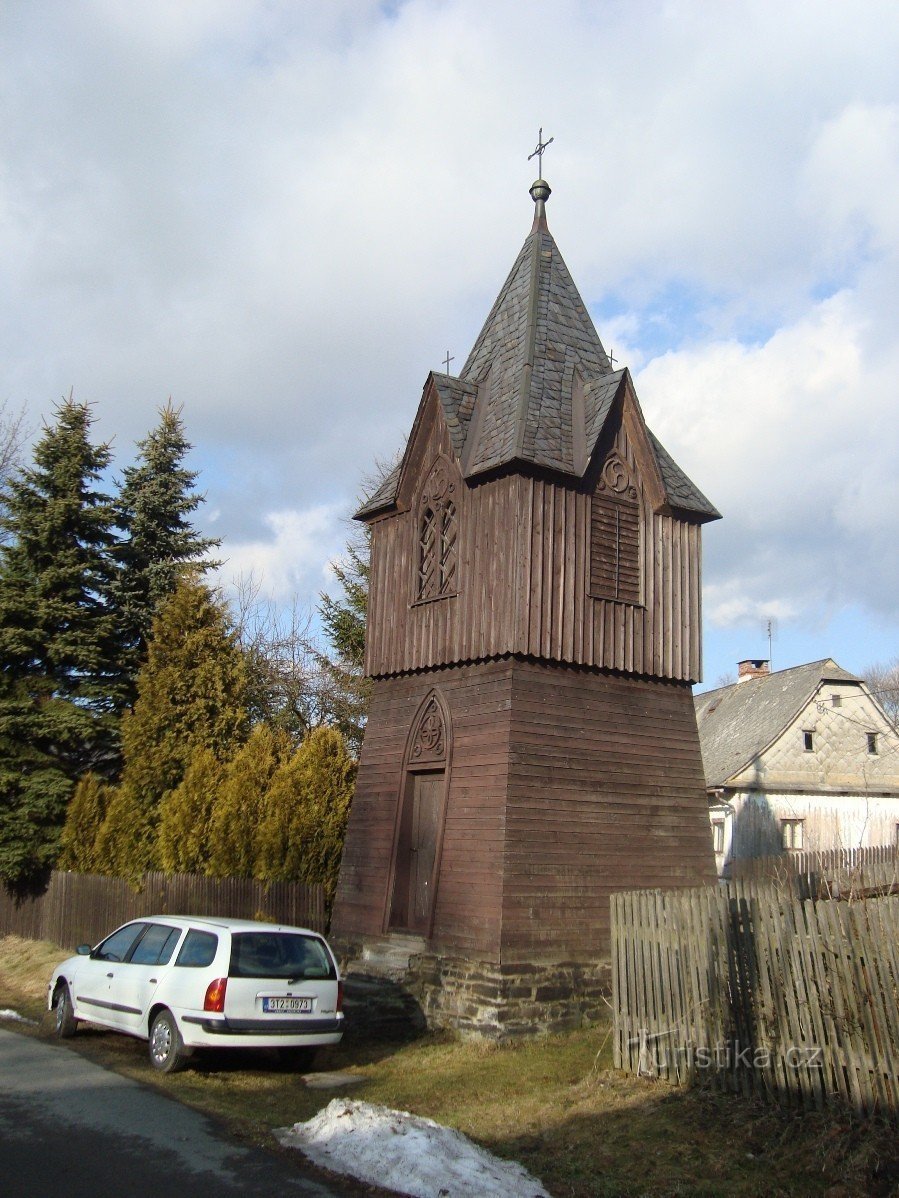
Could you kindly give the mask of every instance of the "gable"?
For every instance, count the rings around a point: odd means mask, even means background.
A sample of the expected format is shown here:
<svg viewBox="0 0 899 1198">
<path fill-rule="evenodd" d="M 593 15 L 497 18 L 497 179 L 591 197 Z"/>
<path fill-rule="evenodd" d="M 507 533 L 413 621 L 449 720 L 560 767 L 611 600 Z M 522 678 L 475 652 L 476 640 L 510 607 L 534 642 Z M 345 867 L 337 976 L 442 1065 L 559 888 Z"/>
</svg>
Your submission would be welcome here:
<svg viewBox="0 0 899 1198">
<path fill-rule="evenodd" d="M 886 718 L 861 684 L 837 680 L 822 680 L 814 694 L 770 745 L 766 747 L 750 768 L 734 778 L 735 785 L 755 780 L 784 789 L 818 789 L 864 794 L 899 786 L 899 760 L 896 753 L 899 743 Z M 868 734 L 874 737 L 875 752 L 869 748 Z"/>
<path fill-rule="evenodd" d="M 695 696 L 695 705 L 707 786 L 844 785 L 850 780 L 857 790 L 864 776 L 876 776 L 891 786 L 897 783 L 888 780 L 899 772 L 899 754 L 877 754 L 877 761 L 867 752 L 866 733 L 870 731 L 895 738 L 888 721 L 861 681 L 829 659 L 766 675 Z M 804 731 L 816 732 L 821 739 L 813 752 L 806 752 L 803 740 Z M 833 705 L 834 694 L 844 699 L 840 706 Z"/>
<path fill-rule="evenodd" d="M 425 383 L 413 426 L 401 460 L 354 515 L 355 519 L 366 520 L 393 510 L 407 510 L 411 504 L 415 490 L 426 470 L 430 469 L 436 454 L 443 453 L 456 464 L 473 406 L 475 389 L 460 384 L 449 376 L 430 373 Z"/>
</svg>

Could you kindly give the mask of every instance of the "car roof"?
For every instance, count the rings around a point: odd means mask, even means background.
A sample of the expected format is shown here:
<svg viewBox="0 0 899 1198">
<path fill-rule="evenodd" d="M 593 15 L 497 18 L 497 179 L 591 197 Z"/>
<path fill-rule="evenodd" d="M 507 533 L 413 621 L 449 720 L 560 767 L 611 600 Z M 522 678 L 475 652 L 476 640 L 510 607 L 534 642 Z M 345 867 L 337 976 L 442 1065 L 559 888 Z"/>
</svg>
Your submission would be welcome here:
<svg viewBox="0 0 899 1198">
<path fill-rule="evenodd" d="M 183 927 L 195 927 L 201 929 L 212 928 L 234 932 L 273 931 L 304 934 L 319 937 L 320 933 L 308 928 L 243 919 L 237 919 L 203 916 L 160 914 L 143 915 L 131 922 L 159 922 L 173 924 Z"/>
</svg>

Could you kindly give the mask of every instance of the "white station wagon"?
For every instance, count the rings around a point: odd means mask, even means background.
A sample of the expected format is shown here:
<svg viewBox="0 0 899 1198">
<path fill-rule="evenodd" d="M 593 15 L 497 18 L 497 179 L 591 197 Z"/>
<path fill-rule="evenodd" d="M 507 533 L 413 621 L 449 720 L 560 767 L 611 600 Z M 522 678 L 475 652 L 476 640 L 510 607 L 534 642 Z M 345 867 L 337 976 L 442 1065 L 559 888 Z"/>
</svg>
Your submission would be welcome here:
<svg viewBox="0 0 899 1198">
<path fill-rule="evenodd" d="M 343 1032 L 342 985 L 334 956 L 323 937 L 307 929 L 240 920 L 162 916 L 151 916 L 124 924 L 94 947 L 83 945 L 56 969 L 48 985 L 48 1008 L 55 1011 L 56 1034 L 70 1037 L 82 1020 L 148 1040 L 150 1061 L 155 1069 L 169 1073 L 180 1069 L 196 1048 L 273 1047 L 299 1067 L 308 1067 L 317 1047 L 339 1042 Z"/>
</svg>

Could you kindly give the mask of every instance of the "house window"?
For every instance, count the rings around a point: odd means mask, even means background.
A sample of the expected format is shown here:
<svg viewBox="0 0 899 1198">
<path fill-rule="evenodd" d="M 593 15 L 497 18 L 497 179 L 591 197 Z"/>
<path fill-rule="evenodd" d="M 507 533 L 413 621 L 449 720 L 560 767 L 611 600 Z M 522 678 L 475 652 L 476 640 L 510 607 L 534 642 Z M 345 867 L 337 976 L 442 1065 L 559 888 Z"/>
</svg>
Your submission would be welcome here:
<svg viewBox="0 0 899 1198">
<path fill-rule="evenodd" d="M 722 819 L 713 819 L 712 824 L 713 850 L 716 854 L 722 854 L 724 851 L 725 835 L 725 821 Z"/>
<path fill-rule="evenodd" d="M 641 514 L 638 490 L 625 463 L 617 454 L 612 454 L 605 465 L 592 500 L 590 558 L 590 594 L 595 597 L 636 605 L 641 604 Z"/>
<path fill-rule="evenodd" d="M 877 733 L 870 732 L 866 734 L 867 742 L 867 753 L 874 755 L 878 754 L 878 738 Z"/>
<path fill-rule="evenodd" d="M 792 851 L 801 851 L 804 846 L 804 836 L 803 831 L 804 819 L 782 819 L 781 823 L 782 845 L 785 850 Z"/>
<path fill-rule="evenodd" d="M 807 731 L 803 731 L 803 736 L 804 752 L 814 752 L 814 732 L 806 730 Z"/>
<path fill-rule="evenodd" d="M 423 489 L 420 501 L 420 512 L 418 526 L 416 599 L 428 600 L 457 593 L 457 542 L 458 532 L 457 507 L 454 498 L 456 487 L 450 468 L 443 458 L 438 458 Z"/>
<path fill-rule="evenodd" d="M 839 694 L 832 694 L 831 699 L 833 709 L 834 708 L 840 708 L 842 705 L 842 696 Z"/>
</svg>

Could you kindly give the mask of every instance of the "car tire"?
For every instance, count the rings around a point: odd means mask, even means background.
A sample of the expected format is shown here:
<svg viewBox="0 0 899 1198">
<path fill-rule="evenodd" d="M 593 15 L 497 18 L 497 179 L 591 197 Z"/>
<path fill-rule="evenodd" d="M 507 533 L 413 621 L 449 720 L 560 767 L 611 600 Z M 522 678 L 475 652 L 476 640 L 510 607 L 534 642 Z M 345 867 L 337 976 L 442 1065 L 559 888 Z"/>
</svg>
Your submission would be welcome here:
<svg viewBox="0 0 899 1198">
<path fill-rule="evenodd" d="M 162 1073 L 173 1073 L 182 1070 L 191 1054 L 185 1047 L 174 1017 L 168 1010 L 162 1009 L 154 1018 L 151 1025 L 148 1044 L 150 1061 L 153 1068 Z"/>
<path fill-rule="evenodd" d="M 79 1023 L 74 1014 L 72 1001 L 69 986 L 65 983 L 61 983 L 57 986 L 55 1008 L 55 1035 L 60 1038 L 69 1038 L 75 1034 Z"/>
<path fill-rule="evenodd" d="M 298 1072 L 310 1071 L 313 1067 L 318 1053 L 317 1047 L 301 1046 L 288 1046 L 277 1049 L 279 1058 L 284 1066 Z"/>
</svg>

